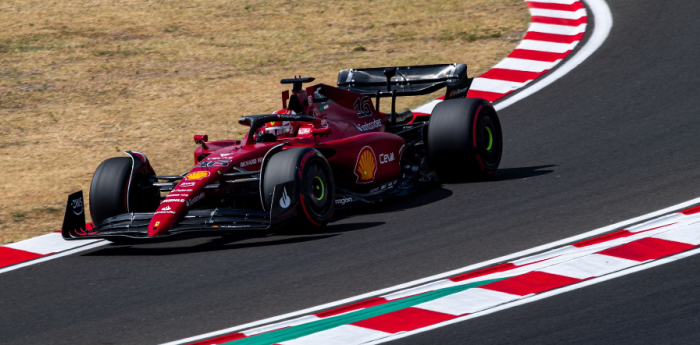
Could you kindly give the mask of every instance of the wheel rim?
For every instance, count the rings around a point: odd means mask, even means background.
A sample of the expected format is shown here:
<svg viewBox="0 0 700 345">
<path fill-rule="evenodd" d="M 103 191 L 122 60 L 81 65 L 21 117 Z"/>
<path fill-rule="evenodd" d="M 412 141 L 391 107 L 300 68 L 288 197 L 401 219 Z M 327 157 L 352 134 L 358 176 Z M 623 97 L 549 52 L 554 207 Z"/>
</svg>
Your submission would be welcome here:
<svg viewBox="0 0 700 345">
<path fill-rule="evenodd" d="M 493 135 L 491 130 L 490 127 L 486 126 L 485 129 L 487 132 L 489 142 L 487 147 L 486 148 L 487 151 L 489 151 L 492 149 L 493 143 Z"/>
<path fill-rule="evenodd" d="M 489 115 L 488 113 L 482 115 L 477 124 L 477 150 L 484 163 L 488 166 L 496 166 L 500 160 L 501 148 L 501 134 L 499 128 Z"/>
<path fill-rule="evenodd" d="M 319 176 L 315 176 L 312 183 L 312 192 L 314 196 L 317 201 L 321 201 L 324 198 L 325 194 L 325 185 L 323 181 Z"/>
<path fill-rule="evenodd" d="M 326 186 L 330 186 L 329 173 L 318 161 L 307 162 L 307 168 L 305 172 L 304 185 L 304 198 L 309 201 L 306 203 L 310 212 L 319 217 L 323 217 L 329 210 L 331 206 L 331 203 L 329 191 L 326 190 Z"/>
</svg>

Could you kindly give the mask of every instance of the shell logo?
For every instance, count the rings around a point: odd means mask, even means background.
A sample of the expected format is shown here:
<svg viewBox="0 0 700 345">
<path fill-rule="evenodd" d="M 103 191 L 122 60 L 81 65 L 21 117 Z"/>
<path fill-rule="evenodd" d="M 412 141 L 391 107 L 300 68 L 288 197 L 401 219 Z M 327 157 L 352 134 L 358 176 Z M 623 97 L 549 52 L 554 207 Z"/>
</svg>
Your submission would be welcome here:
<svg viewBox="0 0 700 345">
<path fill-rule="evenodd" d="M 207 171 L 199 171 L 195 172 L 192 172 L 185 176 L 185 179 L 188 180 L 201 180 L 201 179 L 209 176 L 211 174 Z"/>
<path fill-rule="evenodd" d="M 371 147 L 365 145 L 360 151 L 354 172 L 357 177 L 357 183 L 363 184 L 370 183 L 374 181 L 374 177 L 376 173 L 377 167 L 377 162 L 376 157 Z"/>
</svg>

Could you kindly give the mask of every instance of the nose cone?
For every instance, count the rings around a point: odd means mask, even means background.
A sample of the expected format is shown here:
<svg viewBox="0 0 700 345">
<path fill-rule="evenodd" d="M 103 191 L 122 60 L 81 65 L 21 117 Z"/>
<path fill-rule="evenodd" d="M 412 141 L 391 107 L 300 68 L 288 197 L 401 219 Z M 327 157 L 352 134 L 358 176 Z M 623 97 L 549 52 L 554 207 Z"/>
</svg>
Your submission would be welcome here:
<svg viewBox="0 0 700 345">
<path fill-rule="evenodd" d="M 183 199 L 176 197 L 167 197 L 161 204 L 155 213 L 148 226 L 148 236 L 151 237 L 165 234 L 177 221 L 182 213 L 186 211 Z"/>
<path fill-rule="evenodd" d="M 151 237 L 157 236 L 162 234 L 169 230 L 170 226 L 166 226 L 164 221 L 160 220 L 157 220 L 155 216 L 149 224 L 148 229 L 148 236 Z"/>
<path fill-rule="evenodd" d="M 161 203 L 151 220 L 148 227 L 148 236 L 151 237 L 165 235 L 172 227 L 176 225 L 179 219 L 187 212 L 191 205 L 200 200 L 204 197 L 203 188 L 218 177 L 217 170 L 201 170 L 201 168 L 194 168 L 196 169 L 187 174 Z"/>
</svg>

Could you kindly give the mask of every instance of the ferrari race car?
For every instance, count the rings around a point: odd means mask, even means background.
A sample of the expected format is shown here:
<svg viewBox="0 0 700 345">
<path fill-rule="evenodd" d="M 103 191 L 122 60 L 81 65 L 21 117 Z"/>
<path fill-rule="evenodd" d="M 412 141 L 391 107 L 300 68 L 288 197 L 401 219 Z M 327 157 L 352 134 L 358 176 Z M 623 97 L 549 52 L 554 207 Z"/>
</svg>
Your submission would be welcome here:
<svg viewBox="0 0 700 345">
<path fill-rule="evenodd" d="M 69 195 L 61 233 L 66 240 L 105 239 L 115 242 L 130 242 L 189 233 L 235 233 L 248 236 L 265 235 L 282 226 L 322 227 L 330 221 L 336 209 L 377 202 L 386 198 L 407 195 L 429 185 L 487 177 L 497 171 L 502 155 L 502 131 L 496 111 L 487 100 L 465 97 L 473 79 L 468 78 L 466 64 L 433 65 L 341 70 L 335 87 L 322 84 L 304 87 L 315 78 L 282 79 L 281 84 L 292 84 L 292 90 L 282 92 L 282 109 L 269 114 L 243 116 L 238 123 L 251 128 L 242 140 L 208 141 L 207 135 L 195 135 L 194 140 L 199 146 L 194 153 L 194 168 L 180 175 L 157 175 L 146 156 L 140 152 L 126 151 L 127 157 L 107 158 L 96 170 L 91 183 L 89 205 L 93 224 L 86 224 L 82 191 Z M 423 95 L 443 88 L 447 90 L 443 101 L 437 104 L 430 115 L 395 111 L 397 97 Z M 390 113 L 379 112 L 380 100 L 391 99 Z"/>
</svg>

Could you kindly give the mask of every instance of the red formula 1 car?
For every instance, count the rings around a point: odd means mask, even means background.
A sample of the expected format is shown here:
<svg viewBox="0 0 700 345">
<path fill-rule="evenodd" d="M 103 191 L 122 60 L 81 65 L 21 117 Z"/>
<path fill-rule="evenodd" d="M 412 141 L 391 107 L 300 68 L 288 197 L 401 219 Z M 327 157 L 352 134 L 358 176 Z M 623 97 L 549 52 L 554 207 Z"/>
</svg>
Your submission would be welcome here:
<svg viewBox="0 0 700 345">
<path fill-rule="evenodd" d="M 459 181 L 487 176 L 495 172 L 500 162 L 502 150 L 501 128 L 496 111 L 487 100 L 466 97 L 472 79 L 468 78 L 465 64 L 434 65 L 341 70 L 336 87 L 320 84 L 303 88 L 303 83 L 313 82 L 313 78 L 284 79 L 280 83 L 293 85 L 292 90 L 282 92 L 282 109 L 271 114 L 244 116 L 238 122 L 250 128 L 245 138 L 237 140 L 208 141 L 207 135 L 195 135 L 195 142 L 201 145 L 194 152 L 195 167 L 181 175 L 157 175 L 145 155 L 134 151 L 127 151 L 128 157 L 109 158 L 97 168 L 91 184 L 89 205 L 94 226 L 86 226 L 81 191 L 69 196 L 62 232 L 66 240 L 102 238 L 117 242 L 166 237 L 189 232 L 206 233 L 218 232 L 263 235 L 284 224 L 292 223 L 296 226 L 321 227 L 331 220 L 334 210 L 411 193 L 424 186 L 440 182 Z M 428 94 L 446 86 L 445 100 L 437 105 L 430 114 L 395 113 L 396 97 Z M 391 99 L 391 112 L 379 112 L 381 98 Z"/>
</svg>

